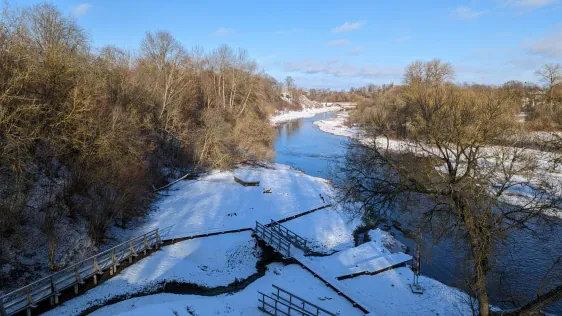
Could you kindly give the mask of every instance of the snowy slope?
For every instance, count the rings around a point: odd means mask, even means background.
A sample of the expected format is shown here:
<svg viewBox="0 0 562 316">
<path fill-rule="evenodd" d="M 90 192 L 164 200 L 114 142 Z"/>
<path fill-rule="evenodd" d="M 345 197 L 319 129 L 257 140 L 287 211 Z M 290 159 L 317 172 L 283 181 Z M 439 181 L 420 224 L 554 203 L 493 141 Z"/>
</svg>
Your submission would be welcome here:
<svg viewBox="0 0 562 316">
<path fill-rule="evenodd" d="M 209 296 L 161 294 L 132 299 L 116 304 L 105 307 L 92 314 L 97 316 L 110 315 L 173 315 L 174 310 L 180 315 L 265 315 L 258 310 L 258 291 L 265 293 L 272 293 L 272 283 L 295 294 L 305 298 L 311 302 L 335 313 L 348 316 L 363 315 L 359 310 L 353 307 L 351 303 L 338 295 L 309 273 L 297 265 L 282 266 L 281 264 L 271 264 L 265 276 L 259 279 L 240 292 L 215 296 Z M 188 307 L 194 314 L 189 314 Z"/>
<path fill-rule="evenodd" d="M 327 252 L 336 250 L 340 250 L 352 247 L 354 246 L 353 232 L 357 226 L 361 225 L 361 220 L 357 218 L 352 220 L 344 213 L 336 207 L 332 207 L 309 214 L 284 223 L 283 225 L 297 234 L 309 241 L 309 246 L 313 251 L 322 252 Z"/>
<path fill-rule="evenodd" d="M 287 166 L 279 164 L 273 164 L 274 169 L 243 166 L 233 171 L 216 172 L 202 177 L 196 180 L 183 181 L 174 185 L 166 193 L 170 196 L 165 196 L 155 203 L 155 210 L 149 214 L 144 224 L 134 229 L 130 234 L 137 235 L 156 228 L 161 228 L 173 225 L 167 238 L 191 235 L 209 231 L 251 228 L 255 226 L 255 221 L 267 223 L 272 219 L 277 220 L 331 203 L 329 198 L 333 193 L 333 189 L 326 180 L 309 176 Z M 260 187 L 245 187 L 233 181 L 233 175 L 247 181 L 260 181 Z M 263 189 L 271 189 L 271 193 L 263 193 Z"/>
</svg>

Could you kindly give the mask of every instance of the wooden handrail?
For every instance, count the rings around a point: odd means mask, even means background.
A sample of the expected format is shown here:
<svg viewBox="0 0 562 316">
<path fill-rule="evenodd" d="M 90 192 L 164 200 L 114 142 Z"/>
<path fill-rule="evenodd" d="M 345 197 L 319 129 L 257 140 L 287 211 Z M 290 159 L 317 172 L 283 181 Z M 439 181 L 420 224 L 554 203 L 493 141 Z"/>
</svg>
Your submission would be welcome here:
<svg viewBox="0 0 562 316">
<path fill-rule="evenodd" d="M 83 280 L 94 276 L 97 282 L 97 275 L 102 274 L 107 268 L 116 269 L 120 262 L 134 256 L 139 252 L 149 249 L 153 246 L 157 247 L 162 243 L 158 228 L 142 235 L 134 237 L 113 247 L 99 253 L 34 282 L 10 292 L 0 297 L 0 315 L 5 316 L 12 315 L 26 309 L 35 308 L 37 303 L 49 298 L 55 297 L 54 303 L 59 300 L 55 298 L 59 296 L 61 291 L 74 286 L 76 294 L 79 286 L 85 282 Z"/>
</svg>

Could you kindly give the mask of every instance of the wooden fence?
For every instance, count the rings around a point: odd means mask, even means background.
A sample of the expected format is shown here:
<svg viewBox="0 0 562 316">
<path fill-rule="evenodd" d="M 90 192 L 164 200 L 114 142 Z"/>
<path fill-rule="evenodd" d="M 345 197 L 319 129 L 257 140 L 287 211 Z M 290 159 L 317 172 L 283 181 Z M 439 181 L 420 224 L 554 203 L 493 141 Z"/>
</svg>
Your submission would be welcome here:
<svg viewBox="0 0 562 316">
<path fill-rule="evenodd" d="M 272 219 L 270 224 L 269 226 L 275 231 L 282 236 L 288 240 L 296 247 L 306 252 L 310 251 L 307 245 L 307 240 L 301 237 L 284 226 Z"/>
<path fill-rule="evenodd" d="M 266 294 L 259 291 L 257 292 L 262 296 L 258 300 L 260 304 L 259 309 L 263 312 L 270 315 L 277 315 L 290 316 L 294 315 L 305 316 L 320 316 L 324 315 L 333 316 L 337 315 L 326 310 L 279 287 L 275 285 L 272 285 L 276 291 L 274 291 L 270 294 Z"/>
<path fill-rule="evenodd" d="M 25 310 L 29 316 L 32 308 L 38 307 L 36 304 L 49 298 L 52 305 L 58 304 L 58 299 L 62 291 L 69 288 L 73 287 L 76 295 L 78 292 L 79 286 L 85 283 L 84 280 L 93 277 L 94 284 L 97 284 L 98 278 L 105 270 L 110 269 L 110 276 L 117 272 L 118 267 L 120 263 L 126 260 L 132 261 L 138 254 L 142 252 L 146 255 L 147 251 L 154 248 L 158 248 L 162 242 L 159 230 L 156 229 L 143 235 L 138 236 L 80 262 L 59 271 L 49 276 L 27 285 L 0 297 L 0 316 L 9 316 Z"/>
<path fill-rule="evenodd" d="M 285 238 L 275 230 L 271 228 L 256 221 L 256 224 L 253 235 L 262 240 L 267 244 L 272 247 L 284 257 L 289 259 L 291 256 L 291 242 Z"/>
</svg>

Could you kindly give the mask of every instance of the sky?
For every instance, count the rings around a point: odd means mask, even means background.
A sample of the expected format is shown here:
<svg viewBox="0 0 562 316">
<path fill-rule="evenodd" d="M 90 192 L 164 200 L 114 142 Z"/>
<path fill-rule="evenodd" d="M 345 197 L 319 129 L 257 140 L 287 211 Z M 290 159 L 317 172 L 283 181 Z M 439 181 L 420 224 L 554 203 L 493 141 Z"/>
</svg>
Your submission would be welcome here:
<svg viewBox="0 0 562 316">
<path fill-rule="evenodd" d="M 198 46 L 210 51 L 223 44 L 247 50 L 265 72 L 280 80 L 291 75 L 299 87 L 310 88 L 346 89 L 370 84 L 401 83 L 404 68 L 410 63 L 417 60 L 427 61 L 436 58 L 453 63 L 457 82 L 501 84 L 509 80 L 537 82 L 534 71 L 546 63 L 562 63 L 562 0 L 465 0 L 421 1 L 417 0 L 377 1 L 310 1 L 306 0 L 292 1 L 143 1 L 104 0 L 87 2 L 62 0 L 52 2 L 65 14 L 73 16 L 88 34 L 94 47 L 112 45 L 131 50 L 138 50 L 142 39 L 147 31 L 165 30 L 170 32 L 187 48 Z M 9 4 L 25 7 L 41 2 L 29 0 L 13 1 Z"/>
</svg>

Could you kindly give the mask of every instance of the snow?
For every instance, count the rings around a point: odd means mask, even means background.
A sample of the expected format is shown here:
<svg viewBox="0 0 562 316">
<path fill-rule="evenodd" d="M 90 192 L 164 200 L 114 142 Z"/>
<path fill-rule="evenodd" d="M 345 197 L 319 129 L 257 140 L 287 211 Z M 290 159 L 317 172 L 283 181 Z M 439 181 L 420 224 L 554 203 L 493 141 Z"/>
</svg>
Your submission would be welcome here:
<svg viewBox="0 0 562 316">
<path fill-rule="evenodd" d="M 271 123 L 275 125 L 284 122 L 302 118 L 309 118 L 321 113 L 330 112 L 340 111 L 342 107 L 334 106 L 327 106 L 329 107 L 306 108 L 300 111 L 279 111 L 275 113 L 275 115 L 270 118 Z"/>
<path fill-rule="evenodd" d="M 313 251 L 320 252 L 326 252 L 340 250 L 354 246 L 353 232 L 357 226 L 361 225 L 361 219 L 351 219 L 347 216 L 338 208 L 328 208 L 295 219 L 282 224 L 286 227 L 300 236 L 310 241 L 308 245 Z"/>
<path fill-rule="evenodd" d="M 411 256 L 401 253 L 392 254 L 378 245 L 372 241 L 363 244 L 357 247 L 348 249 L 327 257 L 311 257 L 309 258 L 317 269 L 321 268 L 329 272 L 334 277 L 338 277 L 365 272 L 375 272 L 387 268 L 391 266 L 411 260 Z"/>
<path fill-rule="evenodd" d="M 309 257 L 310 262 L 316 267 L 315 271 L 318 269 L 323 269 L 335 278 L 348 275 L 365 272 L 373 273 L 392 266 L 412 260 L 412 257 L 401 252 L 391 253 L 385 246 L 383 240 L 387 238 L 388 233 L 377 229 L 370 232 L 370 236 L 375 237 L 370 241 L 359 246 L 347 249 L 326 257 Z"/>
<path fill-rule="evenodd" d="M 244 279 L 257 272 L 256 266 L 261 250 L 257 248 L 254 240 L 251 236 L 251 232 L 241 232 L 236 234 L 220 235 L 184 241 L 165 247 L 122 271 L 116 276 L 110 279 L 80 296 L 45 314 L 48 315 L 75 315 L 91 306 L 100 304 L 109 299 L 124 295 L 129 295 L 155 289 L 160 284 L 166 281 L 173 281 L 191 283 L 206 287 L 214 287 L 227 285 L 232 283 L 237 279 Z"/>
<path fill-rule="evenodd" d="M 342 315 L 364 315 L 359 310 L 355 308 L 347 301 L 299 266 L 294 264 L 286 266 L 279 264 L 270 264 L 266 275 L 251 284 L 243 290 L 235 293 L 212 296 L 161 294 L 132 299 L 116 304 L 105 307 L 91 314 L 95 316 L 114 315 L 173 315 L 174 310 L 180 315 L 264 315 L 258 308 L 259 291 L 267 294 L 273 291 L 272 285 L 274 284 L 327 310 Z M 192 314 L 188 312 L 188 307 Z"/>
<path fill-rule="evenodd" d="M 268 168 L 242 166 L 232 171 L 216 172 L 206 175 L 196 180 L 183 181 L 173 185 L 167 192 L 168 196 L 163 197 L 155 203 L 155 210 L 150 213 L 144 223 L 132 231 L 130 235 L 138 235 L 150 230 L 172 226 L 166 238 L 179 237 L 199 234 L 205 232 L 250 228 L 255 227 L 255 221 L 269 223 L 271 219 L 278 220 L 322 206 L 330 203 L 330 198 L 333 194 L 333 189 L 327 180 L 310 176 L 288 166 L 279 164 L 273 164 Z M 233 176 L 248 181 L 260 181 L 260 187 L 245 187 L 233 181 Z M 263 189 L 271 189 L 271 193 L 263 193 Z"/>
<path fill-rule="evenodd" d="M 123 298 L 127 300 L 98 309 L 93 315 L 159 315 L 163 314 L 196 315 L 262 315 L 258 308 L 258 291 L 270 293 L 274 284 L 339 315 L 363 315 L 363 313 L 309 272 L 295 264 L 284 266 L 278 263 L 269 264 L 265 275 L 252 282 L 244 289 L 237 292 L 213 296 L 158 294 L 126 299 L 143 293 L 154 293 L 163 283 L 173 281 L 213 288 L 227 285 L 255 274 L 260 251 L 250 233 L 245 231 L 188 240 L 167 246 L 123 270 L 119 274 L 96 287 L 50 311 L 45 315 L 76 315 L 94 306 L 102 306 L 107 300 Z M 253 227 L 256 220 L 266 223 L 271 219 L 277 220 L 330 203 L 333 189 L 327 180 L 310 176 L 284 165 L 272 164 L 267 168 L 243 166 L 233 171 L 214 172 L 195 180 L 182 181 L 173 185 L 155 205 L 155 209 L 141 226 L 128 232 L 134 234 L 173 224 L 169 236 L 178 237 L 216 230 L 228 230 Z M 288 221 L 282 224 L 309 241 L 315 251 L 339 251 L 327 257 L 306 257 L 295 248 L 296 258 L 340 291 L 371 311 L 373 315 L 398 314 L 449 314 L 457 308 L 463 308 L 466 297 L 459 291 L 427 278 L 420 278 L 427 292 L 421 296 L 412 294 L 408 286 L 411 281 L 412 272 L 407 268 L 400 268 L 369 276 L 364 276 L 338 281 L 336 277 L 362 270 L 375 271 L 410 257 L 400 251 L 404 248 L 390 235 L 382 230 L 370 230 L 371 241 L 358 247 L 353 245 L 353 230 L 361 223 L 335 207 L 322 209 Z M 260 181 L 260 187 L 245 187 L 233 181 L 233 175 L 248 181 Z M 272 189 L 272 194 L 264 194 L 262 189 Z M 462 314 L 469 314 L 465 308 Z"/>
<path fill-rule="evenodd" d="M 336 280 L 338 276 L 359 272 L 357 268 L 371 272 L 384 268 L 389 265 L 378 266 L 375 264 L 384 262 L 392 264 L 391 260 L 408 260 L 412 257 L 401 252 L 393 253 L 384 245 L 392 245 L 396 248 L 398 242 L 389 233 L 378 229 L 369 231 L 371 241 L 356 247 L 348 249 L 327 257 L 310 257 L 298 256 L 298 260 L 314 271 L 339 290 L 352 298 L 376 315 L 470 315 L 471 311 L 467 303 L 469 299 L 468 295 L 454 288 L 449 287 L 435 280 L 422 276 L 418 279 L 426 292 L 422 295 L 412 293 L 410 286 L 413 280 L 413 272 L 407 267 L 396 268 L 373 275 L 364 275 L 342 280 Z"/>
<path fill-rule="evenodd" d="M 358 128 L 352 127 L 350 128 L 346 126 L 346 122 L 350 116 L 346 113 L 339 113 L 336 117 L 331 119 L 325 120 L 320 120 L 313 122 L 322 131 L 336 135 L 354 138 L 358 136 L 359 130 Z"/>
<path fill-rule="evenodd" d="M 414 273 L 408 267 L 401 267 L 374 275 L 362 275 L 357 277 L 339 281 L 356 296 L 362 299 L 363 302 L 367 302 L 369 308 L 373 310 L 377 315 L 472 315 L 471 311 L 467 303 L 469 299 L 468 295 L 454 288 L 449 287 L 435 280 L 422 276 L 419 279 L 421 285 L 425 291 L 422 295 L 412 293 L 410 287 Z"/>
</svg>

